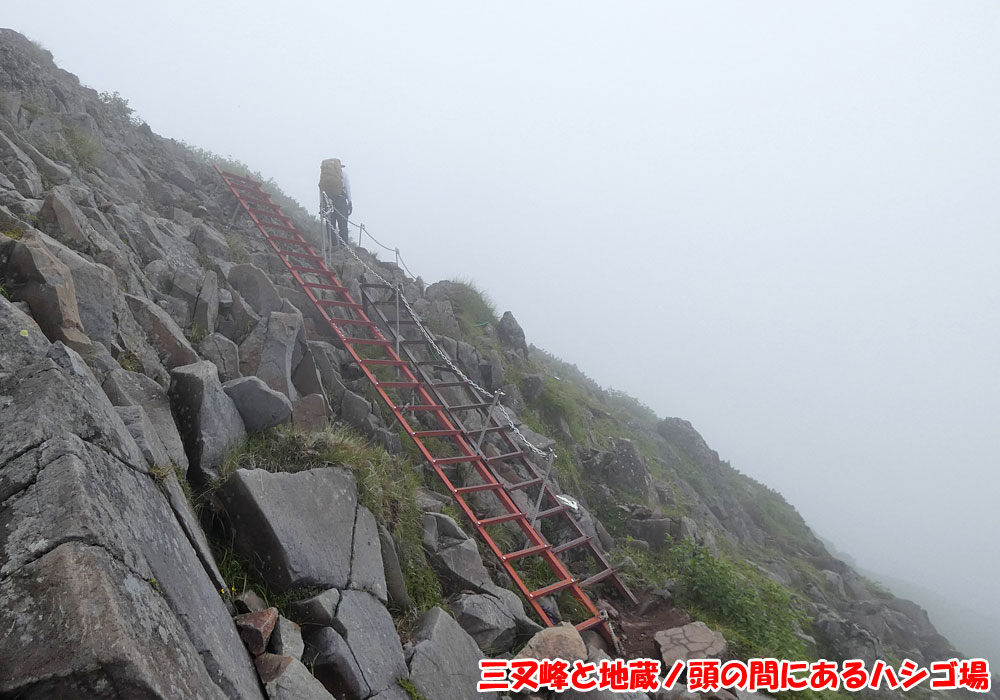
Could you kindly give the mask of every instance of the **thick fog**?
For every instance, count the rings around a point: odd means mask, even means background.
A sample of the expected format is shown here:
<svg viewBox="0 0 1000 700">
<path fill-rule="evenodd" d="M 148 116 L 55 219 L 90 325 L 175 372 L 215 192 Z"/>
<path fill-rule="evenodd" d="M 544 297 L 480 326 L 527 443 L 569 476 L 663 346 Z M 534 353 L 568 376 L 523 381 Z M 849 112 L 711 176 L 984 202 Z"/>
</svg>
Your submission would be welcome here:
<svg viewBox="0 0 1000 700">
<path fill-rule="evenodd" d="M 456 276 L 474 280 L 521 321 L 530 341 L 576 364 L 600 383 L 628 391 L 662 414 L 688 418 L 731 465 L 782 492 L 816 530 L 868 571 L 914 583 L 981 612 L 1000 608 L 997 424 L 1000 414 L 1000 126 L 1000 5 L 991 1 L 942 2 L 888 1 L 433 3 L 365 2 L 38 2 L 5 6 L 1 22 L 38 40 L 87 85 L 121 92 L 156 132 L 242 159 L 314 209 L 320 160 L 335 156 L 346 162 L 355 195 L 355 219 L 402 252 L 409 267 L 429 281 Z M 963 645 L 954 623 L 943 630 Z"/>
</svg>

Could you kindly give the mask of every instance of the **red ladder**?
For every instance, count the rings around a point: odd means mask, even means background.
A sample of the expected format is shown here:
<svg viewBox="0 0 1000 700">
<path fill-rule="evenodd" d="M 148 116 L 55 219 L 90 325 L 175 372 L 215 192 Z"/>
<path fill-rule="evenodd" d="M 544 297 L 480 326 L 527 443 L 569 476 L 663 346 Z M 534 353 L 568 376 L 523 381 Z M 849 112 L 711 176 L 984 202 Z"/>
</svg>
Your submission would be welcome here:
<svg viewBox="0 0 1000 700">
<path fill-rule="evenodd" d="M 568 591 L 586 610 L 590 617 L 574 625 L 579 631 L 598 627 L 610 640 L 615 638 L 606 617 L 602 616 L 582 588 L 597 583 L 593 575 L 582 582 L 573 577 L 556 555 L 557 551 L 533 525 L 481 454 L 475 450 L 467 432 L 453 421 L 447 408 L 440 403 L 433 388 L 411 370 L 409 362 L 398 355 L 392 341 L 388 340 L 313 248 L 256 180 L 221 170 L 217 165 L 216 170 L 264 237 L 385 403 L 536 613 L 547 626 L 555 624 L 539 603 L 543 597 Z M 556 580 L 533 590 L 528 586 L 513 565 L 530 557 L 540 557 Z M 486 529 L 505 523 L 517 525 L 527 542 L 527 546 L 505 553 Z M 503 513 L 486 517 L 478 516 L 465 498 L 472 493 L 491 493 L 496 499 Z M 450 466 L 468 464 L 481 483 L 471 486 L 456 486 L 447 473 Z M 432 452 L 443 440 L 451 455 L 436 455 Z M 420 425 L 420 420 L 430 421 L 432 430 Z M 610 575 L 601 571 L 599 581 Z M 419 341 L 406 340 L 400 343 L 411 344 Z M 386 380 L 385 371 L 393 375 Z"/>
</svg>

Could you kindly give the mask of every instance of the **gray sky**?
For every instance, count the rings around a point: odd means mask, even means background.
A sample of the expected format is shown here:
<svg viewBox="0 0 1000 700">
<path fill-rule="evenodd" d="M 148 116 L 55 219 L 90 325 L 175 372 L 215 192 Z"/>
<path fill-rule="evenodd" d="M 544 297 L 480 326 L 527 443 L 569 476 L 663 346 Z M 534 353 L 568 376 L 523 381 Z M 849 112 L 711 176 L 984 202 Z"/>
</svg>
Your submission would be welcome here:
<svg viewBox="0 0 1000 700">
<path fill-rule="evenodd" d="M 601 383 L 631 392 L 662 414 L 687 417 L 732 466 L 782 491 L 816 529 L 865 566 L 930 585 L 983 610 L 999 608 L 997 422 L 1000 417 L 1000 281 L 1000 199 L 1000 3 L 871 1 L 435 3 L 341 2 L 36 2 L 5 7 L 2 22 L 44 43 L 61 65 L 98 90 L 119 90 L 157 132 L 245 160 L 313 208 L 320 159 L 337 155 L 349 165 L 356 215 L 375 235 L 401 247 L 410 267 L 430 281 L 461 275 L 487 289 L 501 310 L 513 309 L 531 341 L 573 362 Z"/>
</svg>

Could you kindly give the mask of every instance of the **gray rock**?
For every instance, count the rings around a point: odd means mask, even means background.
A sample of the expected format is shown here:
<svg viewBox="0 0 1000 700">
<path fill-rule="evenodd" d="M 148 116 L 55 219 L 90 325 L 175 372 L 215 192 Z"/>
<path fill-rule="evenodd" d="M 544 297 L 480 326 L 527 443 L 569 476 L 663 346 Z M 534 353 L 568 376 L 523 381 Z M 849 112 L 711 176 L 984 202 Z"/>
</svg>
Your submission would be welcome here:
<svg viewBox="0 0 1000 700">
<path fill-rule="evenodd" d="M 69 270 L 73 279 L 78 312 L 84 331 L 91 340 L 101 342 L 107 347 L 114 347 L 116 342 L 115 323 L 116 296 L 120 296 L 118 281 L 116 275 L 110 268 L 89 261 L 70 249 L 50 239 L 46 244 L 50 250 Z"/>
<path fill-rule="evenodd" d="M 580 634 L 571 623 L 562 623 L 559 625 L 543 629 L 532 637 L 524 647 L 516 654 L 514 658 L 529 658 L 533 659 L 560 658 L 571 662 L 577 660 L 585 660 L 588 655 L 586 646 Z"/>
<path fill-rule="evenodd" d="M 377 694 L 396 685 L 397 679 L 408 675 L 402 648 L 392 618 L 381 602 L 366 592 L 358 591 L 343 591 L 334 626 L 349 646 L 371 695 Z"/>
<path fill-rule="evenodd" d="M 68 267 L 53 254 L 38 235 L 28 232 L 14 245 L 8 265 L 15 283 L 15 292 L 18 299 L 27 302 L 34 317 L 43 331 L 50 340 L 61 340 L 68 346 L 78 351 L 84 351 L 91 344 L 84 332 L 77 304 L 74 280 Z"/>
<path fill-rule="evenodd" d="M 464 533 L 450 516 L 439 513 L 426 513 L 423 517 L 423 542 L 433 566 L 440 576 L 456 590 L 469 589 L 484 592 L 493 585 L 484 565 L 476 543 Z"/>
<path fill-rule="evenodd" d="M 269 649 L 272 653 L 284 656 L 289 656 L 301 660 L 304 650 L 304 644 L 301 626 L 280 615 L 270 638 Z"/>
<path fill-rule="evenodd" d="M 361 428 L 367 426 L 367 420 L 372 411 L 371 403 L 353 391 L 345 390 L 342 400 L 341 409 L 341 417 L 347 422 L 356 427 Z"/>
<path fill-rule="evenodd" d="M 142 452 L 147 464 L 150 468 L 159 467 L 167 467 L 171 465 L 171 460 L 155 429 L 141 406 L 124 406 L 115 408 Z"/>
<path fill-rule="evenodd" d="M 306 599 L 292 602 L 289 606 L 291 618 L 306 628 L 325 627 L 331 627 L 334 623 L 337 608 L 340 602 L 340 591 L 334 588 Z"/>
<path fill-rule="evenodd" d="M 246 437 L 246 431 L 240 414 L 235 405 L 222 388 L 215 365 L 205 360 L 171 370 L 169 397 L 183 439 L 191 470 L 197 479 L 205 481 L 215 478 L 219 467 L 228 451 Z"/>
<path fill-rule="evenodd" d="M 149 300 L 131 295 L 124 295 L 136 320 L 146 333 L 149 343 L 156 351 L 165 367 L 171 369 L 199 362 L 199 357 L 184 335 L 182 330 L 167 312 Z"/>
<path fill-rule="evenodd" d="M 270 700 L 338 700 L 324 688 L 323 684 L 310 673 L 308 668 L 297 658 L 292 657 L 290 661 L 282 667 L 280 675 L 266 682 L 265 689 Z"/>
<path fill-rule="evenodd" d="M 324 386 L 321 380 L 317 363 L 309 346 L 307 345 L 304 351 L 302 358 L 296 366 L 292 377 L 294 385 L 300 394 L 304 395 L 324 393 Z"/>
<path fill-rule="evenodd" d="M 523 330 L 513 315 L 510 311 L 505 311 L 497 326 L 497 330 L 501 343 L 505 346 L 521 353 L 526 357 L 528 352 L 527 344 Z"/>
<path fill-rule="evenodd" d="M 675 661 L 696 658 L 720 658 L 726 653 L 727 647 L 726 641 L 722 634 L 709 628 L 705 623 L 698 621 L 684 626 L 658 632 L 653 636 L 661 654 L 662 660 L 666 668 L 671 667 Z"/>
<path fill-rule="evenodd" d="M 250 264 L 239 264 L 231 267 L 227 274 L 227 282 L 250 306 L 259 316 L 266 317 L 272 312 L 276 312 L 281 310 L 283 303 L 269 276 L 262 269 Z"/>
<path fill-rule="evenodd" d="M 356 485 L 353 475 L 341 468 L 322 468 L 296 473 L 272 473 L 261 470 L 237 470 L 224 485 L 218 494 L 233 525 L 235 548 L 245 554 L 259 558 L 263 575 L 269 583 L 281 590 L 307 586 L 346 589 L 351 581 L 353 534 L 357 508 Z"/>
<path fill-rule="evenodd" d="M 272 312 L 267 318 L 266 329 L 262 339 L 256 366 L 252 372 L 244 372 L 248 374 L 254 373 L 272 388 L 285 394 L 292 402 L 299 397 L 292 381 L 292 371 L 298 338 L 302 330 L 302 315 L 277 312 Z"/>
<path fill-rule="evenodd" d="M 203 358 L 214 363 L 219 371 L 221 381 L 228 382 L 240 377 L 238 346 L 228 338 L 220 333 L 214 333 L 205 339 L 200 346 L 200 351 Z"/>
<path fill-rule="evenodd" d="M 620 438 L 613 438 L 611 451 L 595 451 L 583 463 L 584 468 L 598 480 L 612 485 L 616 489 L 626 492 L 645 493 L 652 484 L 652 476 L 646 460 L 631 440 Z"/>
<path fill-rule="evenodd" d="M 407 590 L 405 580 L 396 550 L 395 543 L 390 533 L 383 525 L 378 525 L 378 531 L 379 541 L 383 566 L 383 570 L 388 598 L 396 607 L 403 609 L 411 608 L 413 604 Z"/>
<path fill-rule="evenodd" d="M 387 590 L 377 522 L 374 516 L 365 506 L 359 504 L 354 528 L 353 551 L 351 566 L 350 588 L 367 592 L 375 596 L 384 605 L 387 601 Z"/>
<path fill-rule="evenodd" d="M 244 377 L 224 383 L 223 388 L 238 410 L 247 431 L 253 433 L 287 423 L 292 417 L 292 403 L 282 394 L 273 390 L 257 377 Z"/>
<path fill-rule="evenodd" d="M 316 677 L 329 692 L 333 693 L 342 700 L 364 700 L 373 694 L 357 659 L 351 648 L 341 634 L 333 628 L 323 627 L 316 631 L 307 633 L 306 637 L 307 649 L 305 658 L 311 666 Z"/>
<path fill-rule="evenodd" d="M 307 432 L 320 431 L 327 427 L 329 419 L 329 410 L 323 394 L 312 394 L 298 399 L 292 404 L 292 422 L 295 427 Z"/>
<path fill-rule="evenodd" d="M 230 248 L 225 238 L 219 233 L 207 225 L 203 223 L 197 225 L 192 232 L 191 237 L 191 241 L 204 253 L 211 258 L 225 260 L 229 260 L 231 256 Z"/>
<path fill-rule="evenodd" d="M 478 646 L 490 657 L 509 651 L 515 640 L 517 627 L 515 619 L 504 603 L 496 597 L 486 594 L 461 594 L 451 602 L 451 608 L 459 625 L 474 638 Z"/>
<path fill-rule="evenodd" d="M 224 311 L 220 309 L 221 315 L 217 323 L 218 331 L 237 344 L 242 343 L 251 332 L 259 323 L 261 319 L 237 292 L 231 292 L 231 299 L 228 309 Z M 223 290 L 219 290 L 221 295 Z"/>
<path fill-rule="evenodd" d="M 87 373 L 71 373 L 39 354 L 30 333 L 23 345 L 0 343 L 0 395 L 9 398 L 0 405 L 0 465 L 0 529 L 5 533 L 0 548 L 0 641 L 7 661 L 0 671 L 0 694 L 15 697 L 122 697 L 111 691 L 135 697 L 260 698 L 250 661 L 239 642 L 218 591 L 164 497 L 147 471 L 144 457 L 108 400 Z M 18 313 L 4 300 L 0 300 L 0 328 L 19 324 Z M 16 376 L 6 372 L 20 367 Z"/>
<path fill-rule="evenodd" d="M 192 321 L 192 326 L 210 335 L 214 333 L 217 321 L 219 307 L 218 280 L 215 272 L 209 271 L 204 276 L 199 293 L 194 306 Z"/>
<path fill-rule="evenodd" d="M 461 628 L 457 622 L 441 608 L 433 608 L 423 615 L 417 623 L 413 635 L 415 644 L 409 657 L 410 680 L 424 697 L 440 700 L 468 700 L 473 697 L 496 700 L 497 693 L 478 693 L 476 688 L 480 677 L 478 662 L 482 655 L 473 638 Z"/>
<path fill-rule="evenodd" d="M 165 391 L 155 382 L 146 376 L 120 369 L 111 372 L 101 386 L 114 406 L 141 406 L 166 450 L 171 462 L 178 467 L 186 474 L 188 467 L 188 461 L 185 449 L 171 411 L 169 400 Z"/>
</svg>

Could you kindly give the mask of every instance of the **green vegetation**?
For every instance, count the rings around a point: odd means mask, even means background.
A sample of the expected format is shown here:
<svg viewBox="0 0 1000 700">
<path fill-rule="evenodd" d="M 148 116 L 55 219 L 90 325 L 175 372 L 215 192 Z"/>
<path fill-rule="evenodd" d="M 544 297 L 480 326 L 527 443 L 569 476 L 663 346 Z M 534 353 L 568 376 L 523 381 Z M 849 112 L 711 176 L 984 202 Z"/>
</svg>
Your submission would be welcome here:
<svg viewBox="0 0 1000 700">
<path fill-rule="evenodd" d="M 140 360 L 137 355 L 129 351 L 123 351 L 117 358 L 119 365 L 125 370 L 131 372 L 142 372 L 142 365 Z"/>
<path fill-rule="evenodd" d="M 196 261 L 200 267 L 204 269 L 209 271 L 213 269 L 213 262 L 211 258 L 207 253 L 203 251 L 199 251 L 196 256 Z"/>
<path fill-rule="evenodd" d="M 109 108 L 112 113 L 120 117 L 133 126 L 139 126 L 143 121 L 135 115 L 134 109 L 130 107 L 128 100 L 116 92 L 103 92 L 99 94 L 100 101 Z"/>
<path fill-rule="evenodd" d="M 9 291 L 6 288 L 2 282 L 0 282 L 0 296 L 9 301 L 11 300 L 11 296 Z"/>
<path fill-rule="evenodd" d="M 235 551 L 231 544 L 213 540 L 211 546 L 221 574 L 229 589 L 219 592 L 240 595 L 248 591 L 253 591 L 262 597 L 269 606 L 276 607 L 283 615 L 289 615 L 288 606 L 294 602 L 318 595 L 323 589 L 311 587 L 301 588 L 289 591 L 281 591 L 271 586 L 261 574 L 263 562 L 258 558 L 252 560 Z"/>
<path fill-rule="evenodd" d="M 199 345 L 208 335 L 208 331 L 205 327 L 198 324 L 193 324 L 187 332 L 187 336 L 193 345 Z"/>
<path fill-rule="evenodd" d="M 241 264 L 250 262 L 250 258 L 242 241 L 236 236 L 232 234 L 226 234 L 225 239 L 229 248 L 233 263 Z"/>
<path fill-rule="evenodd" d="M 75 162 L 80 166 L 86 169 L 92 168 L 96 162 L 96 157 L 100 148 L 99 144 L 95 138 L 82 129 L 74 127 L 67 126 L 62 129 L 63 136 Z"/>
<path fill-rule="evenodd" d="M 356 475 L 359 502 L 373 513 L 377 521 L 386 526 L 396 542 L 406 584 L 417 614 L 442 603 L 443 599 L 441 585 L 426 559 L 422 545 L 421 511 L 416 499 L 420 482 L 411 462 L 405 458 L 392 456 L 379 447 L 371 445 L 353 430 L 345 426 L 335 426 L 320 432 L 306 433 L 285 427 L 254 435 L 229 454 L 220 469 L 220 477 L 207 485 L 197 499 L 202 505 L 207 505 L 218 488 L 237 469 L 262 469 L 273 472 L 297 472 L 319 467 L 338 466 L 351 470 Z M 243 565 L 242 572 L 247 580 L 254 580 L 255 566 L 249 565 L 230 551 L 229 558 Z"/>
<path fill-rule="evenodd" d="M 8 228 L 2 231 L 2 235 L 8 238 L 15 240 L 19 240 L 23 237 L 24 233 L 24 229 L 19 226 Z"/>
<path fill-rule="evenodd" d="M 649 585 L 661 586 L 668 578 L 677 581 L 676 601 L 694 616 L 722 632 L 736 657 L 743 658 L 771 656 L 781 658 L 806 659 L 805 647 L 793 632 L 806 618 L 796 610 L 794 594 L 784 587 L 768 579 L 744 562 L 714 556 L 704 548 L 688 540 L 668 548 L 662 555 L 646 551 L 634 545 L 627 545 L 623 551 L 637 563 L 637 570 L 625 574 L 629 584 L 638 586 Z"/>
<path fill-rule="evenodd" d="M 428 700 L 422 695 L 421 695 L 415 685 L 407 678 L 400 678 L 396 680 L 398 684 L 409 696 L 410 700 Z"/>
</svg>

